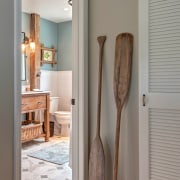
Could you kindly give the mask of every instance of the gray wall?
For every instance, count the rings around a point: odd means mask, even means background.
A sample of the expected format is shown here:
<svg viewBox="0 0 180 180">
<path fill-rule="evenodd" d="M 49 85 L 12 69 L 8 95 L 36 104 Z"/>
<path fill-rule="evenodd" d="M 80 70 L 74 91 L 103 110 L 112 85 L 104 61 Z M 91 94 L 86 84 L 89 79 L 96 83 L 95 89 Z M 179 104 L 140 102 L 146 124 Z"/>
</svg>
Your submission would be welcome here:
<svg viewBox="0 0 180 180">
<path fill-rule="evenodd" d="M 90 144 L 95 135 L 96 123 L 97 106 L 98 62 L 98 49 L 97 36 L 102 35 L 107 35 L 107 39 L 105 44 L 103 68 L 102 95 L 102 107 L 101 130 L 101 135 L 105 151 L 106 163 L 106 180 L 112 179 L 112 172 L 114 149 L 116 118 L 116 110 L 113 91 L 113 73 L 114 63 L 115 41 L 117 34 L 124 32 L 131 32 L 134 36 L 134 48 L 133 63 L 131 85 L 128 101 L 125 107 L 122 115 L 121 140 L 121 149 L 120 147 L 121 154 L 119 160 L 120 163 L 119 168 L 119 179 L 126 180 L 139 180 L 138 173 L 138 0 L 111 0 L 113 1 L 105 0 L 91 0 L 89 3 L 89 118 L 90 140 Z"/>
<path fill-rule="evenodd" d="M 58 24 L 58 70 L 63 71 L 73 70 L 72 69 L 72 21 L 67 21 L 69 22 L 63 22 Z"/>
<path fill-rule="evenodd" d="M 20 123 L 20 71 L 20 58 L 21 58 L 20 54 L 21 48 L 20 44 L 21 30 L 21 26 L 15 27 L 16 25 L 20 24 L 20 13 L 17 14 L 17 12 L 20 12 L 20 4 L 15 0 L 14 1 L 10 0 L 4 0 L 0 2 L 0 25 L 1 23 L 0 32 L 0 63 L 1 61 L 0 70 L 0 179 L 9 180 L 17 180 L 21 177 L 17 177 L 15 173 L 13 175 L 13 167 L 19 169 L 19 162 L 16 162 L 16 158 L 17 154 L 20 154 L 20 138 L 18 142 L 14 142 L 14 131 L 17 131 L 16 134 L 19 138 L 20 133 L 20 129 L 13 127 Z M 19 148 L 19 152 L 15 147 L 15 143 Z M 16 8 L 14 11 L 14 5 Z M 18 41 L 14 40 L 18 38 Z M 16 83 L 13 82 L 16 81 Z"/>
</svg>

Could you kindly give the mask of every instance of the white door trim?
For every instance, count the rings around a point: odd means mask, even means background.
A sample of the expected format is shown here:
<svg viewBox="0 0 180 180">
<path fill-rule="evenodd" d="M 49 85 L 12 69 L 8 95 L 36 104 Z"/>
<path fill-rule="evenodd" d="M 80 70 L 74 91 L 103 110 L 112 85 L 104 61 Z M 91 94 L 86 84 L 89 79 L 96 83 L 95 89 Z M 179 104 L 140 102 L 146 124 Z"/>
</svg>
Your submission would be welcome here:
<svg viewBox="0 0 180 180">
<path fill-rule="evenodd" d="M 149 167 L 145 165 L 147 165 L 149 161 L 148 150 L 149 149 L 148 142 L 148 134 L 143 132 L 148 129 L 149 129 L 148 122 L 149 121 L 145 121 L 149 118 L 147 116 L 148 106 L 143 107 L 142 102 L 142 97 L 144 93 L 147 97 L 148 95 L 148 83 L 147 78 L 148 80 L 148 74 L 145 72 L 148 72 L 148 64 L 147 66 L 148 60 L 148 0 L 139 0 L 139 51 L 139 180 L 148 180 L 149 178 L 149 170 L 148 172 Z M 146 179 L 143 178 L 146 177 Z"/>
<path fill-rule="evenodd" d="M 87 179 L 88 169 L 88 40 L 88 0 L 77 0 L 73 2 L 72 28 L 73 36 L 73 59 L 72 82 L 73 80 L 72 89 L 72 96 L 76 101 L 76 105 L 72 109 L 73 114 L 72 121 L 72 150 L 73 148 L 72 155 L 72 174 L 73 180 L 83 180 Z"/>
<path fill-rule="evenodd" d="M 178 8 L 176 2 L 168 0 L 166 5 L 164 5 L 163 0 L 161 3 L 149 0 L 139 0 L 139 86 L 139 137 L 139 180 L 159 179 L 158 177 L 170 179 L 180 179 L 179 173 L 176 173 L 176 168 L 180 165 L 173 166 L 178 160 L 179 156 L 177 155 L 173 144 L 177 145 L 176 139 L 179 139 L 179 131 L 178 126 L 180 114 L 179 115 L 180 105 L 180 94 L 178 86 L 179 84 L 179 73 L 176 69 L 180 64 L 177 60 L 179 57 L 179 53 L 176 49 L 180 43 L 179 39 L 173 37 L 178 37 L 180 31 L 176 31 L 176 22 L 171 20 L 169 16 L 165 16 L 169 11 L 175 7 Z M 168 160 L 162 161 L 165 156 L 174 157 L 169 166 Z M 172 11 L 171 18 L 178 19 L 180 14 L 177 15 L 176 11 Z M 143 94 L 146 94 L 145 102 L 145 106 L 142 105 Z M 163 22 L 171 22 L 171 24 L 165 23 L 168 26 L 162 27 Z M 160 10 L 165 7 L 167 7 L 167 9 Z M 172 123 L 175 128 L 171 128 Z M 165 12 L 162 14 L 159 12 L 161 11 Z M 171 137 L 173 133 L 174 137 L 172 139 Z"/>
<path fill-rule="evenodd" d="M 14 113 L 13 111 L 14 117 L 13 125 L 14 133 L 13 131 L 14 136 L 13 160 L 13 174 L 12 176 L 14 180 L 20 180 L 21 178 L 21 139 L 20 135 L 21 131 L 21 124 L 19 120 L 21 116 L 19 115 L 21 115 L 20 110 L 21 112 L 21 83 L 20 79 L 21 75 L 21 61 L 20 63 L 21 55 L 21 0 L 14 0 L 12 7 L 12 11 L 11 18 L 14 18 L 12 22 L 14 22 L 14 35 L 13 33 L 14 42 L 13 47 L 14 45 L 14 53 L 13 51 L 14 57 L 14 104 Z"/>
<path fill-rule="evenodd" d="M 73 96 L 76 100 L 76 105 L 72 109 L 73 113 L 72 146 L 73 150 L 72 157 L 73 180 L 83 180 L 87 179 L 88 169 L 88 127 L 87 129 L 88 123 L 88 40 L 87 42 L 88 36 L 88 0 L 77 0 L 73 2 L 73 31 L 72 29 L 73 35 L 73 87 Z M 16 117 L 16 121 L 14 127 L 14 180 L 20 180 L 21 174 L 21 168 L 20 164 L 21 158 L 20 135 L 20 124 L 18 119 Z M 21 25 L 21 8 L 14 5 L 14 13 L 15 11 L 14 21 L 17 23 L 14 23 L 15 34 L 21 34 L 17 31 Z M 17 105 L 19 104 L 19 100 L 15 96 L 15 103 L 14 112 L 19 112 L 20 115 L 20 109 Z M 21 88 L 17 88 L 17 92 L 13 93 L 20 98 Z M 14 80 L 16 85 L 18 84 L 19 74 L 15 74 L 15 78 Z M 20 35 L 15 36 L 15 42 L 20 41 Z M 21 0 L 15 0 L 15 4 L 19 5 L 21 4 Z M 14 66 L 15 73 L 19 70 L 20 67 Z M 14 47 L 15 52 L 17 52 L 17 46 Z"/>
</svg>

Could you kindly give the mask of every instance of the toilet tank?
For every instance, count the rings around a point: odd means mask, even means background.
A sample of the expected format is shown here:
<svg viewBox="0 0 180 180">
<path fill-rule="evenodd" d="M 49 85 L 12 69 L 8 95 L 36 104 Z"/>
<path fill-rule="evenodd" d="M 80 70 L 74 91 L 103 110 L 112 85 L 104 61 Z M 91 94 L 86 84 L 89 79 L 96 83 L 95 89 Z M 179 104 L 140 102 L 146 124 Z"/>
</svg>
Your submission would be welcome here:
<svg viewBox="0 0 180 180">
<path fill-rule="evenodd" d="M 49 112 L 52 114 L 55 114 L 53 113 L 59 110 L 59 105 L 60 97 L 50 97 L 50 108 Z"/>
</svg>

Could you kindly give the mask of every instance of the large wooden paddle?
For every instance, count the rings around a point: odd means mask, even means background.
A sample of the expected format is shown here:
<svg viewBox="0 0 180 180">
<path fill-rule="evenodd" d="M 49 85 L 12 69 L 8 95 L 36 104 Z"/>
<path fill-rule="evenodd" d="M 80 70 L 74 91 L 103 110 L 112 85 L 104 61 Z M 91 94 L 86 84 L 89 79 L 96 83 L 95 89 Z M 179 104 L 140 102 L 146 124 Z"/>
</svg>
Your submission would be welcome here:
<svg viewBox="0 0 180 180">
<path fill-rule="evenodd" d="M 101 100 L 102 74 L 102 63 L 103 51 L 104 43 L 106 39 L 106 36 L 100 36 L 97 38 L 99 45 L 99 70 L 98 89 L 98 100 L 97 119 L 97 125 L 96 136 L 91 146 L 91 149 L 89 163 L 89 180 L 104 180 L 105 178 L 105 174 L 104 176 L 105 170 L 105 159 L 103 147 L 102 142 L 100 136 L 100 120 L 101 104 Z"/>
<path fill-rule="evenodd" d="M 113 180 L 117 180 L 118 170 L 119 147 L 120 132 L 121 114 L 122 109 L 128 94 L 130 81 L 131 73 L 132 56 L 133 48 L 133 37 L 131 34 L 127 33 L 121 33 L 123 34 L 119 34 L 116 38 L 115 55 L 114 74 L 114 94 L 116 103 L 117 111 L 117 122 L 116 126 L 115 145 L 114 159 L 113 176 Z"/>
</svg>

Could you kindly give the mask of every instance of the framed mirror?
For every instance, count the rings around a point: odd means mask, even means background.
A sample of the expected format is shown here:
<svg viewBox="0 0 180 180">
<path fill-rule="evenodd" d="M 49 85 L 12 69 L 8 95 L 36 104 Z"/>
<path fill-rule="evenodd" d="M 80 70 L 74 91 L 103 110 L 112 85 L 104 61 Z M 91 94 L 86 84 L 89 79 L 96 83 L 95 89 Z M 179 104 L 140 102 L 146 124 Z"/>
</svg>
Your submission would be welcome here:
<svg viewBox="0 0 180 180">
<path fill-rule="evenodd" d="M 21 32 L 21 43 L 22 47 L 21 54 L 21 81 L 26 81 L 27 77 L 26 76 L 27 72 L 26 74 L 26 57 L 27 59 L 26 52 L 26 44 L 28 43 L 28 39 L 25 34 L 25 32 Z"/>
<path fill-rule="evenodd" d="M 21 81 L 26 81 L 26 54 L 22 52 L 21 59 Z"/>
</svg>

